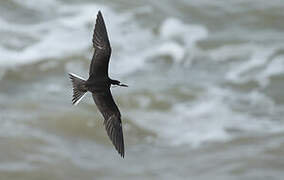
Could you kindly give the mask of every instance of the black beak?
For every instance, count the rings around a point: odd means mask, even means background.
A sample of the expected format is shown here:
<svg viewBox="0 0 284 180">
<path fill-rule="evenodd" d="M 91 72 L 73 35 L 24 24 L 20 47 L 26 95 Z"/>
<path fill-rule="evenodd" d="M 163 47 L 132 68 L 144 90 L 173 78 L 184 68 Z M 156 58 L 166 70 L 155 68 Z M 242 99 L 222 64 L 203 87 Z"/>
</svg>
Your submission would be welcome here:
<svg viewBox="0 0 284 180">
<path fill-rule="evenodd" d="M 120 82 L 119 86 L 126 87 L 127 87 L 129 86 L 121 83 Z"/>
</svg>

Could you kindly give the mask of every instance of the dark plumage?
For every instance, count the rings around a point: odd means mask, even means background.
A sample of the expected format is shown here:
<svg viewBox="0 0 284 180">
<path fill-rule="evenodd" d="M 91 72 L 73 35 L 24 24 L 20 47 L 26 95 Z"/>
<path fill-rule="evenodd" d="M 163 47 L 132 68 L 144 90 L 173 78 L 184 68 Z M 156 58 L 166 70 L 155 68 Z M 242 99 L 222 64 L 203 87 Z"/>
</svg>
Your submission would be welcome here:
<svg viewBox="0 0 284 180">
<path fill-rule="evenodd" d="M 119 110 L 113 99 L 110 89 L 111 85 L 115 85 L 127 87 L 127 85 L 121 84 L 120 81 L 110 79 L 108 75 L 108 66 L 111 54 L 111 48 L 107 33 L 106 27 L 100 10 L 97 15 L 96 23 L 92 40 L 94 49 L 94 54 L 90 65 L 89 74 L 89 78 L 85 80 L 71 73 L 69 75 L 73 85 L 73 97 L 72 101 L 74 105 L 77 105 L 84 96 L 87 91 L 91 92 L 95 103 L 100 111 L 104 118 L 104 123 L 107 133 L 116 149 L 123 158 L 124 156 L 124 143 L 122 127 L 121 120 L 121 115 Z"/>
</svg>

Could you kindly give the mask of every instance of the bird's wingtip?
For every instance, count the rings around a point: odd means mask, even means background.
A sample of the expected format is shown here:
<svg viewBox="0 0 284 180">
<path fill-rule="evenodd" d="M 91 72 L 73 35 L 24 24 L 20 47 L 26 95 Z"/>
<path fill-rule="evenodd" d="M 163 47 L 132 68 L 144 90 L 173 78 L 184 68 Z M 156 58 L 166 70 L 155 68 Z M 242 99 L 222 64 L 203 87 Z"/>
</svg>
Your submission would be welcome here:
<svg viewBox="0 0 284 180">
<path fill-rule="evenodd" d="M 122 158 L 124 159 L 125 153 L 124 143 L 122 144 L 121 144 L 119 149 L 117 149 Z"/>
<path fill-rule="evenodd" d="M 125 152 L 121 152 L 118 154 L 120 154 L 123 159 L 124 159 L 125 154 L 123 153 Z"/>
<path fill-rule="evenodd" d="M 101 10 L 99 10 L 97 16 L 102 16 Z"/>
</svg>

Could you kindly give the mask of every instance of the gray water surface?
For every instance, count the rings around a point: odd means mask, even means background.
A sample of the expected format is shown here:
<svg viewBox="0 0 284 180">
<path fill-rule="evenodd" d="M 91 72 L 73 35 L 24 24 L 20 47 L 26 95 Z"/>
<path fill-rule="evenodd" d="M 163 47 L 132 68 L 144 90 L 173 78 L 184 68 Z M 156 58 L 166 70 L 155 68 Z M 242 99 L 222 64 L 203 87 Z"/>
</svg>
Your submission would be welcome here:
<svg viewBox="0 0 284 180">
<path fill-rule="evenodd" d="M 182 180 L 186 179 L 203 180 L 282 180 L 284 176 L 284 47 L 284 1 L 280 0 L 265 1 L 261 0 L 201 0 L 197 1 L 177 0 L 152 1 L 148 0 L 69 1 L 65 0 L 0 0 L 0 180 L 105 180 L 109 179 L 138 180 Z M 71 106 L 72 88 L 68 76 L 69 71 L 87 78 L 90 61 L 93 52 L 91 40 L 96 15 L 98 10 L 102 11 L 107 27 L 112 47 L 112 53 L 109 76 L 129 85 L 129 88 L 112 88 L 112 93 L 121 111 L 126 148 L 125 160 L 121 158 L 115 150 L 106 134 L 102 118 L 89 93 L 77 107 Z"/>
</svg>

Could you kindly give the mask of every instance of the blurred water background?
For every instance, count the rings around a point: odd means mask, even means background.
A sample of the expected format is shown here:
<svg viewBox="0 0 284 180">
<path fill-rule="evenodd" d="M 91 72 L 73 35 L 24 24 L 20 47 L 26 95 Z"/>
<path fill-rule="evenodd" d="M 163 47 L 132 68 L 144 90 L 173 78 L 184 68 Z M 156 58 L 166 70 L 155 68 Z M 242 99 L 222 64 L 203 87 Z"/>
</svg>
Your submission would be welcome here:
<svg viewBox="0 0 284 180">
<path fill-rule="evenodd" d="M 0 180 L 104 180 L 110 179 L 123 180 L 183 180 L 187 179 L 202 180 L 282 180 L 284 176 L 284 71 L 284 0 L 278 0 L 174 0 L 155 1 L 151 0 L 81 0 L 0 0 L 0 174 Z M 87 78 L 90 61 L 93 52 L 91 40 L 95 20 L 98 10 L 102 11 L 105 19 L 113 51 L 110 67 L 110 76 L 129 85 L 129 88 L 113 88 L 112 92 L 122 114 L 127 156 L 123 160 L 114 149 L 105 131 L 102 118 L 89 94 L 77 107 L 71 106 L 71 86 L 67 73 L 72 72 Z"/>
</svg>

